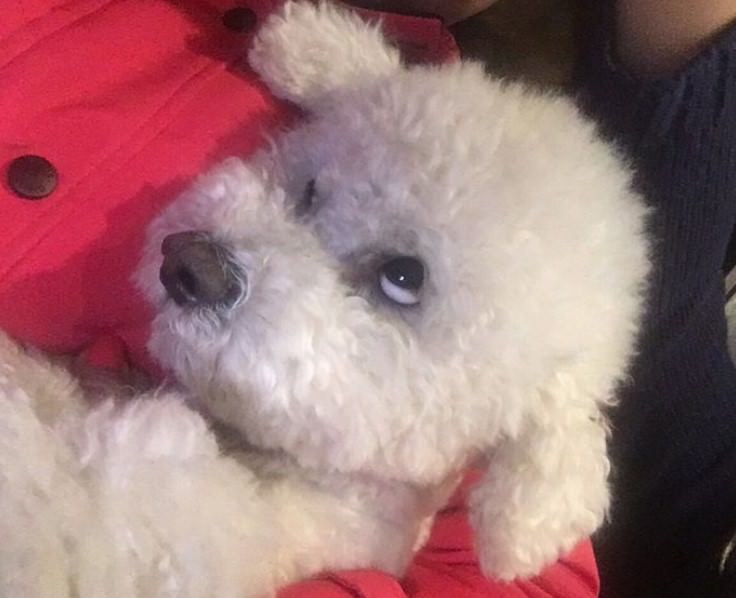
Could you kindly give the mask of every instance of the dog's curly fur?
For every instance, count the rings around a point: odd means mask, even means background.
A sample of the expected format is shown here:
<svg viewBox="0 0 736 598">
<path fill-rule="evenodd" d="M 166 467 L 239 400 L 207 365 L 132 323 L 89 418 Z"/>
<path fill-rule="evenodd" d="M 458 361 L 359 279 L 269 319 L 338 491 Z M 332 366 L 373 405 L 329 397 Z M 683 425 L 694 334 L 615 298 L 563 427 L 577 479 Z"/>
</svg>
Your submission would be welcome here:
<svg viewBox="0 0 736 598">
<path fill-rule="evenodd" d="M 304 108 L 306 119 L 247 162 L 232 158 L 198 181 L 152 225 L 137 282 L 157 310 L 149 349 L 174 375 L 181 388 L 149 393 L 131 402 L 107 402 L 90 410 L 69 373 L 0 340 L 0 595 L 25 597 L 254 596 L 327 568 L 377 567 L 400 574 L 466 464 L 484 457 L 489 471 L 471 495 L 471 516 L 483 570 L 506 580 L 533 575 L 598 527 L 608 505 L 605 406 L 611 403 L 633 353 L 648 265 L 644 209 L 620 160 L 567 100 L 487 78 L 476 64 L 407 68 L 376 26 L 330 4 L 288 3 L 263 26 L 249 54 L 250 63 L 274 92 Z M 249 277 L 249 295 L 227 311 L 183 308 L 168 299 L 158 279 L 163 237 L 185 230 L 204 231 L 226 248 Z M 427 270 L 418 305 L 398 306 L 381 293 L 376 269 L 388 255 L 419 256 Z M 306 214 L 294 209 L 313 179 L 315 196 Z M 218 441 L 200 413 L 229 427 Z"/>
</svg>

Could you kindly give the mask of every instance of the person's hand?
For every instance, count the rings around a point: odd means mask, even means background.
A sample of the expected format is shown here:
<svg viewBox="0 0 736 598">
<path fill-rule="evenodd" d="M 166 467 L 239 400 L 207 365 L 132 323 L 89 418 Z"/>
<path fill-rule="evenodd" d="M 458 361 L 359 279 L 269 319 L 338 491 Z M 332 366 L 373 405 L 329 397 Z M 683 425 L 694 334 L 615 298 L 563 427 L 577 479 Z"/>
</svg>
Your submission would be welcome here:
<svg viewBox="0 0 736 598">
<path fill-rule="evenodd" d="M 498 0 L 346 0 L 346 3 L 364 8 L 389 12 L 412 13 L 419 14 L 424 13 L 438 15 L 448 24 L 456 23 L 482 11 Z"/>
</svg>

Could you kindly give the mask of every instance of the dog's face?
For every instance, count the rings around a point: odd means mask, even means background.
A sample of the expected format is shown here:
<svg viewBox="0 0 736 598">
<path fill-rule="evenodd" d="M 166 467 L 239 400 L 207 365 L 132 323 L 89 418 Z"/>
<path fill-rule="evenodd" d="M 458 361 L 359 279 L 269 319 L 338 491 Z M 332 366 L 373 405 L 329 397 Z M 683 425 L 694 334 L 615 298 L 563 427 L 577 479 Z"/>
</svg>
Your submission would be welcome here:
<svg viewBox="0 0 736 598">
<path fill-rule="evenodd" d="M 358 471 L 421 482 L 436 481 L 503 436 L 516 436 L 544 388 L 562 371 L 575 371 L 582 384 L 609 388 L 628 356 L 635 325 L 643 260 L 642 247 L 629 242 L 641 229 L 641 210 L 626 190 L 627 180 L 615 160 L 568 104 L 489 82 L 476 67 L 452 66 L 441 69 L 403 71 L 372 86 L 333 94 L 300 125 L 248 163 L 233 159 L 205 177 L 167 209 L 152 228 L 139 282 L 158 310 L 150 346 L 153 354 L 219 418 L 238 429 L 256 446 L 284 450 L 304 465 Z"/>
<path fill-rule="evenodd" d="M 157 310 L 149 349 L 215 417 L 240 431 L 253 446 L 285 452 L 303 466 L 429 484 L 442 480 L 479 453 L 490 458 L 489 472 L 473 492 L 470 509 L 484 571 L 507 579 L 534 573 L 597 528 L 608 504 L 605 424 L 600 408 L 609 401 L 632 355 L 648 264 L 642 201 L 631 191 L 628 171 L 569 102 L 489 80 L 476 65 L 406 68 L 378 29 L 332 3 L 288 2 L 261 27 L 249 54 L 250 63 L 273 92 L 298 104 L 306 113 L 299 125 L 247 162 L 231 159 L 197 182 L 162 214 L 151 228 L 137 282 Z"/>
</svg>

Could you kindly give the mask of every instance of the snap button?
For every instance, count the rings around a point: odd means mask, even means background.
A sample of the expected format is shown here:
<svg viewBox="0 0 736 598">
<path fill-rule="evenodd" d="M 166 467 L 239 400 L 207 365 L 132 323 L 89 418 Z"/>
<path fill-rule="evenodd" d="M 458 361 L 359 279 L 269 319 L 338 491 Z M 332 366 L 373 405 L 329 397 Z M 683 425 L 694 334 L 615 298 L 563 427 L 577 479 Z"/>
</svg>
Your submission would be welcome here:
<svg viewBox="0 0 736 598">
<path fill-rule="evenodd" d="M 242 33 L 252 30 L 256 24 L 257 18 L 254 12 L 250 8 L 239 6 L 228 10 L 223 14 L 222 21 L 225 27 L 234 32 Z"/>
<path fill-rule="evenodd" d="M 58 182 L 58 173 L 55 167 L 46 159 L 40 156 L 32 155 L 24 155 L 13 160 L 10 164 L 7 171 L 7 182 L 10 188 L 19 196 L 28 199 L 40 199 L 49 195 L 56 189 Z"/>
</svg>

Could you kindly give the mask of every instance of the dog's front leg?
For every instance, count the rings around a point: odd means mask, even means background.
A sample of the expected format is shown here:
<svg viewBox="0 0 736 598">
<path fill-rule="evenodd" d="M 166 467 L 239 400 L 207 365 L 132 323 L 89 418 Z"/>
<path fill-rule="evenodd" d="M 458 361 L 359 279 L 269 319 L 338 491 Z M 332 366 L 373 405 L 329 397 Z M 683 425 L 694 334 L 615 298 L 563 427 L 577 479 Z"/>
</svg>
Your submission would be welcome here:
<svg viewBox="0 0 736 598">
<path fill-rule="evenodd" d="M 420 515 L 419 496 L 410 488 L 383 488 L 336 478 L 317 482 L 292 474 L 259 477 L 239 461 L 221 455 L 214 437 L 198 414 L 185 406 L 178 395 L 151 396 L 117 407 L 110 403 L 101 406 L 74 425 L 56 429 L 37 418 L 24 391 L 0 395 L 0 578 L 0 595 L 30 598 L 138 598 L 259 597 L 283 585 L 328 569 L 374 566 L 397 572 L 410 556 L 415 532 L 411 522 Z"/>
<path fill-rule="evenodd" d="M 286 568 L 277 560 L 279 539 L 275 527 L 279 520 L 254 475 L 235 462 L 220 456 L 215 442 L 199 415 L 185 407 L 177 396 L 147 397 L 119 408 L 108 402 L 78 420 L 60 420 L 56 427 L 41 420 L 29 391 L 5 378 L 0 387 L 0 596 L 22 596 L 26 598 L 149 598 L 170 597 L 187 598 L 259 596 L 275 587 Z"/>
<path fill-rule="evenodd" d="M 603 521 L 609 502 L 608 484 L 609 462 L 606 449 L 607 428 L 598 403 L 592 396 L 581 392 L 572 376 L 558 375 L 550 387 L 539 394 L 526 425 L 517 437 L 504 439 L 490 454 L 488 473 L 471 497 L 471 515 L 481 564 L 487 574 L 507 580 L 537 574 L 544 566 L 553 562 L 594 531 Z"/>
</svg>

